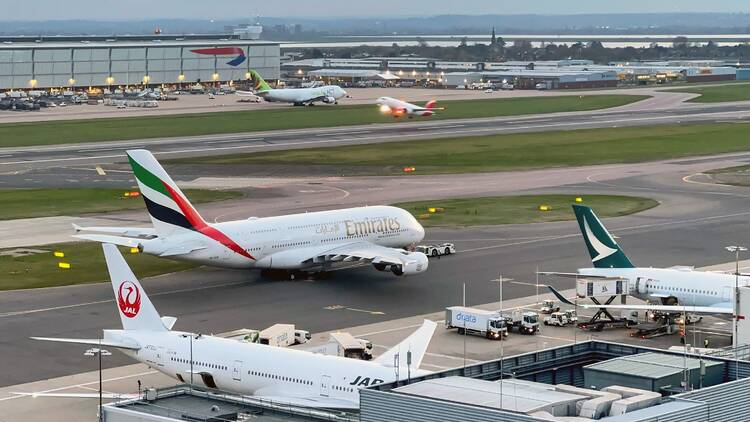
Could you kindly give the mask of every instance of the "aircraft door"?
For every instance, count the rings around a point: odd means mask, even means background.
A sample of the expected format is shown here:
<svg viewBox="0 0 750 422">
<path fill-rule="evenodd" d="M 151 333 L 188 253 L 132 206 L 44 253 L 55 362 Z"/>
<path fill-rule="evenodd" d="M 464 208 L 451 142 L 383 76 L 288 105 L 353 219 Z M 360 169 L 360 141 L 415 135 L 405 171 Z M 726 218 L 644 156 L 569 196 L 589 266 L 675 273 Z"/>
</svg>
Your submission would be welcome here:
<svg viewBox="0 0 750 422">
<path fill-rule="evenodd" d="M 732 296 L 732 288 L 730 287 L 723 287 L 722 290 L 722 300 L 726 302 L 726 301 L 730 301 Z"/>
<path fill-rule="evenodd" d="M 241 381 L 242 371 L 243 362 L 238 360 L 234 361 L 234 362 L 232 374 L 232 379 L 236 381 Z"/>
<path fill-rule="evenodd" d="M 647 284 L 647 280 L 642 277 L 638 277 L 636 280 L 636 292 L 639 294 L 646 294 L 648 293 Z"/>
<path fill-rule="evenodd" d="M 321 379 L 320 392 L 320 396 L 323 397 L 328 397 L 330 396 L 331 386 L 331 377 L 326 375 L 324 375 Z"/>
<path fill-rule="evenodd" d="M 165 353 L 165 348 L 163 347 L 159 347 L 156 351 L 156 362 L 159 367 L 163 367 L 164 365 Z"/>
</svg>

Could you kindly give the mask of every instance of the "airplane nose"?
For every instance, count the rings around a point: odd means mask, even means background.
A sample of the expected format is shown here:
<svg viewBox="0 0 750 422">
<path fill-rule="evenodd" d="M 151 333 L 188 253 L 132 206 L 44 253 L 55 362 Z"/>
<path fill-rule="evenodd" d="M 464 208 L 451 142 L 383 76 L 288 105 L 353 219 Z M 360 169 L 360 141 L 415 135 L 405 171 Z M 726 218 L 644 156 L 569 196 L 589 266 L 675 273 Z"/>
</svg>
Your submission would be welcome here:
<svg viewBox="0 0 750 422">
<path fill-rule="evenodd" d="M 417 223 L 415 229 L 416 234 L 418 238 L 417 242 L 418 241 L 422 241 L 420 240 L 424 239 L 425 233 L 425 231 L 421 224 Z"/>
</svg>

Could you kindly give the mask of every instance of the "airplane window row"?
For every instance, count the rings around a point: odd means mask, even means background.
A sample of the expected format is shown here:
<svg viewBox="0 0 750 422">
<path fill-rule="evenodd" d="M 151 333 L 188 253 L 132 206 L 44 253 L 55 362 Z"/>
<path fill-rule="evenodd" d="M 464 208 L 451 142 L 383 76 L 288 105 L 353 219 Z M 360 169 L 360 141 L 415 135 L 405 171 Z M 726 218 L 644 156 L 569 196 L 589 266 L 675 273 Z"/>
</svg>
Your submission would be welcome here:
<svg viewBox="0 0 750 422">
<path fill-rule="evenodd" d="M 352 392 L 354 392 L 354 388 L 338 386 L 334 385 L 332 388 L 337 391 Z"/>
<path fill-rule="evenodd" d="M 291 382 L 299 384 L 308 385 L 313 385 L 312 381 L 300 379 L 299 378 L 287 377 L 278 375 L 254 371 L 248 371 L 248 375 L 258 376 L 266 378 L 279 380 L 287 382 Z"/>
<path fill-rule="evenodd" d="M 250 234 L 254 234 L 271 232 L 279 230 L 276 228 L 267 228 L 269 229 L 265 229 L 253 230 L 249 231 Z"/>
<path fill-rule="evenodd" d="M 712 291 L 699 289 L 695 289 L 679 288 L 671 286 L 659 286 L 652 284 L 646 284 L 647 288 L 661 288 L 667 290 L 688 293 L 704 294 L 718 296 L 718 291 Z"/>
<path fill-rule="evenodd" d="M 207 368 L 225 370 L 229 369 L 225 366 L 217 364 L 202 362 L 194 361 L 193 365 L 196 366 L 202 366 Z M 187 359 L 184 359 L 172 357 L 169 359 L 176 362 L 189 364 L 191 360 Z"/>
<path fill-rule="evenodd" d="M 284 244 L 274 245 L 273 248 L 280 248 L 287 247 L 304 245 L 311 244 L 311 242 L 309 241 L 304 241 L 302 242 L 296 242 Z"/>
</svg>

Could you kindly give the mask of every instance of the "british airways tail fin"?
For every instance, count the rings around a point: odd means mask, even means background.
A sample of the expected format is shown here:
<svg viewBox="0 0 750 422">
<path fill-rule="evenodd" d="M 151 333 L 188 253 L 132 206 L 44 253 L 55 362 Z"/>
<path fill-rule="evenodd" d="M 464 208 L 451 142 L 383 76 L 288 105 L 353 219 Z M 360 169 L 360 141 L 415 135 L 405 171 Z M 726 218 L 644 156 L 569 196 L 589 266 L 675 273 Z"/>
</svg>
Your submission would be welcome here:
<svg viewBox="0 0 750 422">
<path fill-rule="evenodd" d="M 590 254 L 593 265 L 597 268 L 633 268 L 634 266 L 589 206 L 575 205 L 572 206 L 585 242 Z"/>
<path fill-rule="evenodd" d="M 413 369 L 418 369 L 421 364 L 437 325 L 434 321 L 425 320 L 420 328 L 396 345 L 383 354 L 378 357 L 373 361 L 382 365 L 395 367 L 397 365 L 401 368 L 411 367 Z M 409 353 L 411 357 L 411 362 L 409 362 Z"/>
<path fill-rule="evenodd" d="M 163 331 L 169 330 L 151 302 L 148 296 L 119 251 L 115 245 L 106 243 L 102 245 L 114 293 L 115 300 L 124 330 Z"/>
</svg>

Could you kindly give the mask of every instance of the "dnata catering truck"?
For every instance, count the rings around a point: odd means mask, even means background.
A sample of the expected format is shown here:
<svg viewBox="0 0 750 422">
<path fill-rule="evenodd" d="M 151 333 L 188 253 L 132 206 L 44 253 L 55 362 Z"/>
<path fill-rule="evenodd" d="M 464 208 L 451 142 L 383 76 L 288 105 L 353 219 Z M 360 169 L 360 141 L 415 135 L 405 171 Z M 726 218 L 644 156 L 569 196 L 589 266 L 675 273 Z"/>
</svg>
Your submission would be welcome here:
<svg viewBox="0 0 750 422">
<path fill-rule="evenodd" d="M 468 333 L 481 335 L 489 339 L 500 340 L 508 335 L 508 331 L 505 320 L 499 313 L 491 311 L 459 306 L 446 307 L 445 321 L 445 325 L 447 329 L 457 328 L 460 334 Z"/>
</svg>

